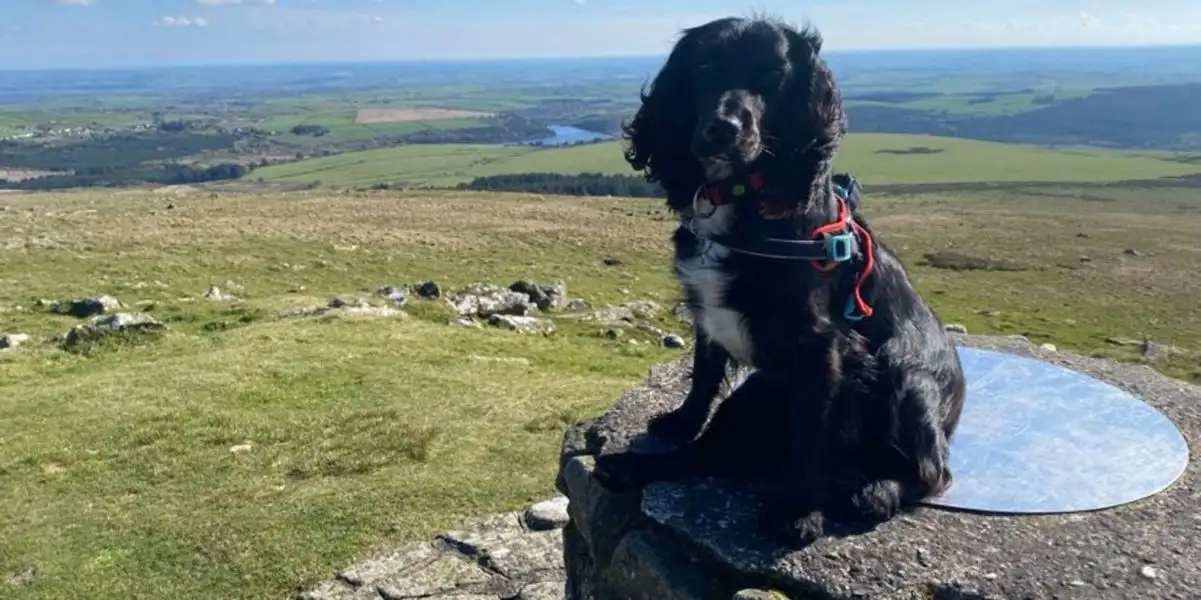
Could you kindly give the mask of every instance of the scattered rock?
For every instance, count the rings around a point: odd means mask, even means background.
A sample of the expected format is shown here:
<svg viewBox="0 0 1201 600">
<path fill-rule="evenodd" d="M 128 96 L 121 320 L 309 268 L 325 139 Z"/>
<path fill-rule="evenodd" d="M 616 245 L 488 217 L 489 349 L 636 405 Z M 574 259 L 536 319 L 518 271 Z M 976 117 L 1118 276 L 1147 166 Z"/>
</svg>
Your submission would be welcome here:
<svg viewBox="0 0 1201 600">
<path fill-rule="evenodd" d="M 449 325 L 455 326 L 477 328 L 481 328 L 482 326 L 480 322 L 470 317 L 465 317 L 461 316 L 453 319 L 449 322 Z"/>
<path fill-rule="evenodd" d="M 253 447 L 251 443 L 247 442 L 247 443 L 240 444 L 229 447 L 229 452 L 232 454 L 239 454 L 249 452 Z"/>
<path fill-rule="evenodd" d="M 447 300 L 459 316 L 477 316 L 485 319 L 497 314 L 506 315 L 525 316 L 535 311 L 536 307 L 527 295 L 488 283 L 472 283 L 451 295 Z"/>
<path fill-rule="evenodd" d="M 488 317 L 488 324 L 511 330 L 520 333 L 536 333 L 547 334 L 555 332 L 554 322 L 547 319 L 525 316 L 498 314 L 494 314 Z"/>
<path fill-rule="evenodd" d="M 403 306 L 407 300 L 404 290 L 401 287 L 389 285 L 385 285 L 377 290 L 377 294 L 382 297 L 392 300 L 397 307 Z"/>
<path fill-rule="evenodd" d="M 661 341 L 663 346 L 667 348 L 680 349 L 687 347 L 686 341 L 681 336 L 674 334 L 669 334 L 664 336 L 663 336 Z"/>
<path fill-rule="evenodd" d="M 37 571 L 36 567 L 31 566 L 12 574 L 7 580 L 7 585 L 14 587 L 25 587 L 31 585 L 34 581 Z"/>
<path fill-rule="evenodd" d="M 165 325 L 152 316 L 146 313 L 136 313 L 121 312 L 108 315 L 97 316 L 88 322 L 71 328 L 62 338 L 62 344 L 69 346 L 88 341 L 94 341 L 114 333 L 159 331 L 166 329 Z"/>
<path fill-rule="evenodd" d="M 333 296 L 325 306 L 297 307 L 287 309 L 281 312 L 282 317 L 313 317 L 328 314 L 335 311 L 340 314 L 377 317 L 392 317 L 397 316 L 404 317 L 408 314 L 397 308 L 389 306 L 374 306 L 367 299 L 359 297 L 353 297 Z"/>
<path fill-rule="evenodd" d="M 1151 360 L 1156 360 L 1161 358 L 1170 352 L 1170 347 L 1158 343 L 1150 340 L 1144 340 L 1141 345 L 1141 352 L 1144 358 Z"/>
<path fill-rule="evenodd" d="M 644 319 L 653 319 L 659 316 L 662 311 L 661 306 L 655 302 L 650 300 L 634 300 L 623 303 L 619 306 L 629 309 L 636 317 Z"/>
<path fill-rule="evenodd" d="M 244 291 L 244 287 L 239 284 L 233 280 L 227 279 L 223 284 L 224 288 L 233 292 L 239 292 Z"/>
<path fill-rule="evenodd" d="M 1077 238 L 1088 238 L 1089 236 L 1087 233 L 1083 232 L 1078 232 L 1076 235 Z"/>
<path fill-rule="evenodd" d="M 572 318 L 577 318 L 582 320 L 595 321 L 604 325 L 613 325 L 618 326 L 635 324 L 638 319 L 654 319 L 661 311 L 661 307 L 655 302 L 648 300 L 634 300 L 617 305 L 608 305 L 586 312 L 563 315 Z"/>
<path fill-rule="evenodd" d="M 1140 574 L 1147 579 L 1155 579 L 1158 577 L 1158 573 L 1157 569 L 1153 566 L 1149 565 L 1144 565 L 1140 570 Z"/>
<path fill-rule="evenodd" d="M 353 297 L 333 296 L 327 303 L 327 307 L 336 309 L 358 307 L 356 308 L 370 307 L 371 305 L 367 299 L 359 297 Z"/>
<path fill-rule="evenodd" d="M 559 529 L 567 525 L 570 520 L 568 513 L 569 500 L 566 496 L 558 495 L 550 499 L 533 504 L 522 513 L 522 521 L 526 528 L 533 531 L 539 531 L 555 529 Z"/>
<path fill-rule="evenodd" d="M 759 589 L 744 589 L 735 593 L 731 600 L 790 600 L 787 596 L 779 592 Z"/>
<path fill-rule="evenodd" d="M 975 310 L 975 314 L 986 316 L 996 316 L 1000 314 L 999 310 L 988 308 L 983 308 Z"/>
<path fill-rule="evenodd" d="M 215 301 L 235 301 L 239 299 L 235 296 L 231 295 L 224 292 L 218 287 L 214 285 L 210 285 L 204 294 L 204 298 Z"/>
<path fill-rule="evenodd" d="M 433 540 L 416 542 L 382 553 L 337 572 L 334 579 L 323 582 L 299 595 L 300 600 L 407 600 L 418 598 L 433 600 L 561 600 L 566 596 L 562 536 L 559 530 L 526 530 L 519 513 L 507 513 L 481 519 L 459 530 L 438 534 Z"/>
<path fill-rule="evenodd" d="M 78 318 L 86 318 L 102 314 L 109 314 L 124 308 L 123 304 L 114 297 L 107 295 L 96 295 L 77 299 L 67 299 L 47 302 L 42 300 L 38 303 L 45 305 L 50 312 L 68 315 Z"/>
<path fill-rule="evenodd" d="M 15 349 L 27 342 L 30 338 L 29 334 L 14 333 L 9 334 L 0 335 L 0 350 L 11 349 Z"/>
<path fill-rule="evenodd" d="M 566 302 L 567 287 L 565 282 L 561 280 L 548 283 L 537 283 L 524 280 L 518 280 L 509 286 L 509 290 L 524 294 L 542 311 L 546 311 L 562 307 Z"/>
<path fill-rule="evenodd" d="M 431 280 L 428 281 L 424 281 L 415 286 L 415 293 L 420 297 L 426 299 L 438 299 L 441 295 L 441 287 L 435 282 Z"/>
<path fill-rule="evenodd" d="M 1123 251 L 1125 255 L 1137 257 L 1143 256 L 1142 252 L 1134 248 L 1127 248 Z"/>
<path fill-rule="evenodd" d="M 967 330 L 965 326 L 961 324 L 955 323 L 948 323 L 944 325 L 944 331 L 955 333 L 966 334 Z"/>
<path fill-rule="evenodd" d="M 1087 263 L 1091 262 L 1091 258 L 1089 256 L 1085 255 L 1081 255 L 1079 258 L 1079 262 L 1083 263 Z"/>
<path fill-rule="evenodd" d="M 606 257 L 601 260 L 607 266 L 620 266 L 625 263 L 620 259 L 615 257 Z"/>
<path fill-rule="evenodd" d="M 688 305 L 682 301 L 674 305 L 671 311 L 672 316 L 678 320 L 691 326 L 694 321 L 694 317 Z"/>
<path fill-rule="evenodd" d="M 294 307 L 281 311 L 281 316 L 286 317 L 310 317 L 322 315 L 330 311 L 330 307 L 320 306 L 313 307 Z"/>
<path fill-rule="evenodd" d="M 566 301 L 564 308 L 565 310 L 576 311 L 586 310 L 590 308 L 590 304 L 585 300 L 581 298 L 571 298 Z"/>
<path fill-rule="evenodd" d="M 1044 343 L 1040 345 L 1040 349 L 1046 350 L 1052 352 L 1056 352 L 1058 351 L 1057 347 L 1053 344 L 1049 343 Z"/>
<path fill-rule="evenodd" d="M 621 329 L 613 327 L 607 327 L 602 332 L 602 337 L 609 340 L 615 340 L 619 339 L 623 337 L 624 333 Z"/>
</svg>

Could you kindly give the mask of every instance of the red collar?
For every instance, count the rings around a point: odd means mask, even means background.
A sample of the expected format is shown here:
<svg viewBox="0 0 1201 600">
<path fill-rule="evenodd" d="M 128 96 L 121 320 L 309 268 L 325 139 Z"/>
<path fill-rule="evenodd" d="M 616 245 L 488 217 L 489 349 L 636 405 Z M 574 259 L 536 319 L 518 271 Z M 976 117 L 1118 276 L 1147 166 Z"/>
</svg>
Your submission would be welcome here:
<svg viewBox="0 0 1201 600">
<path fill-rule="evenodd" d="M 760 192 L 764 189 L 762 175 L 758 172 L 749 174 L 744 182 L 733 179 L 734 178 L 706 184 L 702 187 L 704 197 L 714 206 L 727 204 L 737 197 L 744 195 L 749 191 Z"/>
</svg>

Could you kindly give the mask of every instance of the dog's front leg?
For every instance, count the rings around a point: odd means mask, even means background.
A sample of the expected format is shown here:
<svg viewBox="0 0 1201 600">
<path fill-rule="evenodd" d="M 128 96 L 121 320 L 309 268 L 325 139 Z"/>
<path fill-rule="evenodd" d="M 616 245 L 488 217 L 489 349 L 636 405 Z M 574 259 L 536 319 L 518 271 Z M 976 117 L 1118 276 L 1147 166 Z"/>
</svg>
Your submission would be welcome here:
<svg viewBox="0 0 1201 600">
<path fill-rule="evenodd" d="M 712 405 L 718 394 L 731 358 L 726 349 L 719 344 L 710 340 L 701 328 L 695 326 L 693 366 L 689 391 L 681 406 L 672 411 L 663 414 L 651 420 L 647 429 L 652 435 L 672 441 L 682 442 L 694 439 L 704 425 L 709 415 Z"/>
<path fill-rule="evenodd" d="M 799 374 L 787 377 L 786 393 L 779 400 L 787 403 L 788 434 L 782 466 L 776 474 L 772 486 L 776 491 L 765 517 L 767 526 L 775 535 L 784 535 L 807 545 L 824 534 L 825 519 L 822 508 L 826 501 L 828 480 L 826 451 L 828 436 L 826 432 L 830 399 L 830 393 L 825 376 Z"/>
</svg>

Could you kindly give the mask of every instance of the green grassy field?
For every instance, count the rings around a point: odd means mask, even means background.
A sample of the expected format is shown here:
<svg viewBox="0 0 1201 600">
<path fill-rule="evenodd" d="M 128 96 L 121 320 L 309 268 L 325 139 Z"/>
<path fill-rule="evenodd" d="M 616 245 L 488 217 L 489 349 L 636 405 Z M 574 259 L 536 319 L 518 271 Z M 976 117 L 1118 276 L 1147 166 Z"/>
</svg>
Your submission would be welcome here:
<svg viewBox="0 0 1201 600">
<path fill-rule="evenodd" d="M 0 355 L 0 596 L 14 600 L 223 598 L 280 599 L 389 544 L 422 538 L 466 516 L 512 509 L 550 495 L 562 425 L 601 411 L 650 366 L 681 354 L 654 344 L 607 341 L 598 328 L 561 319 L 552 337 L 447 326 L 448 309 L 439 302 L 412 300 L 408 318 L 282 318 L 280 309 L 322 303 L 333 294 L 369 295 L 380 285 L 435 279 L 449 290 L 467 282 L 565 279 L 570 293 L 596 304 L 651 298 L 668 308 L 677 295 L 667 263 L 670 222 L 657 201 L 445 192 L 160 193 L 116 190 L 0 195 L 0 232 L 5 258 L 0 308 L 5 328 L 34 335 L 30 346 Z M 1176 376 L 1200 380 L 1201 206 L 1194 189 L 1077 189 L 1049 184 L 1023 191 L 868 197 L 866 208 L 881 238 L 901 253 L 919 288 L 944 318 L 978 332 L 1017 333 L 1085 353 L 1138 361 L 1137 348 L 1111 344 L 1108 337 L 1150 338 L 1175 349 L 1154 367 Z M 100 346 L 83 355 L 36 343 L 77 321 L 36 309 L 35 301 L 101 292 L 148 311 L 171 327 L 165 335 Z M 1019 271 L 953 271 L 920 264 L 924 253 L 948 251 L 1016 264 Z M 236 303 L 213 302 L 200 297 L 208 284 L 238 283 Z M 32 584 L 13 587 L 6 579 L 35 567 Z M 665 317 L 659 325 L 684 333 L 682 325 Z"/>
<path fill-rule="evenodd" d="M 835 167 L 852 171 L 869 184 L 1038 181 L 1113 181 L 1181 175 L 1201 171 L 1201 167 L 1145 154 L 1083 149 L 1062 150 L 934 136 L 891 134 L 849 134 L 838 155 Z M 257 170 L 252 177 L 280 183 L 298 183 L 320 180 L 324 186 L 361 186 L 378 182 L 405 182 L 416 185 L 449 186 L 480 176 L 529 172 L 579 173 L 583 171 L 634 174 L 622 158 L 620 141 L 562 148 L 442 145 L 397 147 L 364 151 L 271 166 Z"/>
</svg>

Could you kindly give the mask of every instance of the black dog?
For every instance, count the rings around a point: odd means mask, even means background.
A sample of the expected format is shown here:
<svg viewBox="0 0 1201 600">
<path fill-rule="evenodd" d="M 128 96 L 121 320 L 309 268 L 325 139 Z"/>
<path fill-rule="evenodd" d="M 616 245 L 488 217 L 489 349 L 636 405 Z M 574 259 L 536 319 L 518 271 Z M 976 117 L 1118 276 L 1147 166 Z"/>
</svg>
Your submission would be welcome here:
<svg viewBox="0 0 1201 600">
<path fill-rule="evenodd" d="M 860 190 L 851 176 L 831 173 L 831 162 L 846 127 L 841 96 L 820 53 L 822 38 L 813 28 L 797 29 L 772 20 L 724 18 L 684 31 L 626 129 L 628 163 L 667 190 L 667 203 L 683 222 L 674 234 L 675 268 L 694 316 L 696 339 L 691 388 L 682 406 L 652 421 L 651 434 L 682 442 L 680 449 L 662 454 L 623 453 L 598 456 L 595 474 L 610 489 L 631 490 L 653 481 L 705 475 L 756 476 L 775 483 L 765 526 L 808 542 L 823 533 L 825 516 L 871 523 L 887 520 L 912 501 L 939 494 L 949 486 L 948 441 L 959 421 L 965 386 L 958 355 L 940 320 L 912 288 L 901 262 L 878 240 L 855 207 Z M 732 362 L 754 367 L 755 372 L 720 405 L 709 426 L 698 438 Z"/>
</svg>

